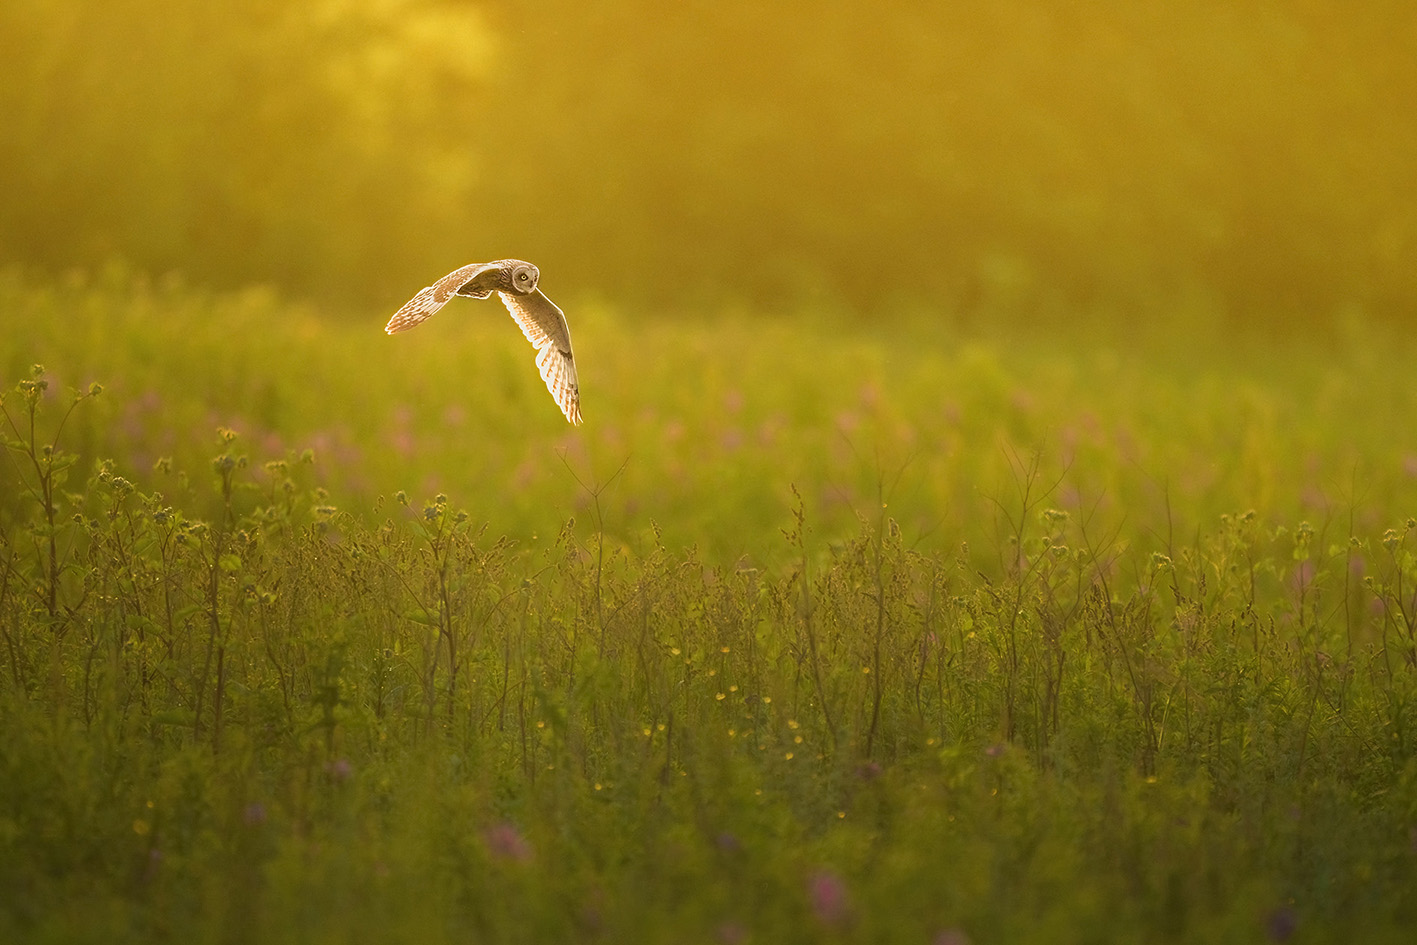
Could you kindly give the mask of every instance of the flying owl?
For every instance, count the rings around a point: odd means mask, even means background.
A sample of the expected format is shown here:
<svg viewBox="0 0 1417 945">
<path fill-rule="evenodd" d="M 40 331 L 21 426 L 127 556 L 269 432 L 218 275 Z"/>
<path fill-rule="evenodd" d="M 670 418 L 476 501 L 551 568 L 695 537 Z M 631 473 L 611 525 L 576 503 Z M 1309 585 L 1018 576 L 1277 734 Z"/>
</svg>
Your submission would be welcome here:
<svg viewBox="0 0 1417 945">
<path fill-rule="evenodd" d="M 572 424 L 581 424 L 579 389 L 570 336 L 564 313 L 538 289 L 539 271 L 536 266 L 522 260 L 504 259 L 490 262 L 469 264 L 454 271 L 422 290 L 398 310 L 385 327 L 387 334 L 394 334 L 414 327 L 436 313 L 455 295 L 483 299 L 496 292 L 527 338 L 538 351 L 536 362 L 541 375 L 558 406 Z"/>
</svg>

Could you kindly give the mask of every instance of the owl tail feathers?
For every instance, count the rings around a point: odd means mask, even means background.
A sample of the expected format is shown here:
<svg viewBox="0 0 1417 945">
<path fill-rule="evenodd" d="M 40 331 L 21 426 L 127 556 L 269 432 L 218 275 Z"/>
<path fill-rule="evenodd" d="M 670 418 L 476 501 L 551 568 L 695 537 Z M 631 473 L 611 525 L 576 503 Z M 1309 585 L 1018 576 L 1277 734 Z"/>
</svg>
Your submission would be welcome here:
<svg viewBox="0 0 1417 945">
<path fill-rule="evenodd" d="M 421 291 L 395 313 L 385 327 L 385 332 L 390 335 L 411 329 L 438 311 L 443 306 L 434 299 L 434 286 L 428 286 Z"/>
</svg>

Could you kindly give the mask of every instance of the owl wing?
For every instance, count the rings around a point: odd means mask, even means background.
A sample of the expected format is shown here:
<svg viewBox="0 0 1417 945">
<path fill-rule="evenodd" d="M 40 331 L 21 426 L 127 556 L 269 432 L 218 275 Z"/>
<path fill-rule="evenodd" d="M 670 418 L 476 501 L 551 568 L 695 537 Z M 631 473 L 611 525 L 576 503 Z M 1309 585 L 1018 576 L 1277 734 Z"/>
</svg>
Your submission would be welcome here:
<svg viewBox="0 0 1417 945">
<path fill-rule="evenodd" d="M 563 312 L 538 289 L 528 294 L 522 295 L 498 291 L 499 296 L 527 338 L 538 351 L 536 362 L 541 375 L 558 406 L 572 424 L 581 424 L 578 381 L 568 326 Z"/>
<path fill-rule="evenodd" d="M 411 329 L 436 313 L 463 287 L 487 271 L 497 269 L 497 265 L 486 263 L 474 263 L 457 269 L 422 290 L 399 309 L 386 325 L 385 333 L 392 334 Z"/>
</svg>

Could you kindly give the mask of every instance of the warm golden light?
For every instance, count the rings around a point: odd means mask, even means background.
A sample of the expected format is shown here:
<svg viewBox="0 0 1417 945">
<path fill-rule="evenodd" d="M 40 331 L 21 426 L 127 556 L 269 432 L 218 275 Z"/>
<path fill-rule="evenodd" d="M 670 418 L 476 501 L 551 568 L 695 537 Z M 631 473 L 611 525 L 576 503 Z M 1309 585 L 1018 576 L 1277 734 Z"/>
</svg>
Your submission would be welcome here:
<svg viewBox="0 0 1417 945">
<path fill-rule="evenodd" d="M 9 183 L 0 232 L 0 258 L 55 270 L 122 258 L 146 270 L 177 268 L 219 284 L 269 283 L 381 306 L 428 270 L 506 254 L 538 259 L 567 290 L 596 292 L 625 303 L 827 305 L 869 315 L 913 305 L 984 318 L 1197 303 L 1238 321 L 1324 320 L 1346 307 L 1399 316 L 1417 299 L 1417 111 L 1414 7 L 1402 1 L 1339 7 L 1263 3 L 831 3 L 447 3 L 359 0 L 295 6 L 263 0 L 173 7 L 142 0 L 9 4 L 0 15 L 0 176 Z"/>
</svg>

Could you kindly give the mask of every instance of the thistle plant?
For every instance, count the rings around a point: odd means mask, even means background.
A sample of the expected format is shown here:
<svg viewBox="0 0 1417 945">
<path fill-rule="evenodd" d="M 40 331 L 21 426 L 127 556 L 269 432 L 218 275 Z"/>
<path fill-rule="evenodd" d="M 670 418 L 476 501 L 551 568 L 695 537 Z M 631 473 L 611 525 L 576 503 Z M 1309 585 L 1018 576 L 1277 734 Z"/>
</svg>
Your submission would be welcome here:
<svg viewBox="0 0 1417 945">
<path fill-rule="evenodd" d="M 46 434 L 40 420 L 49 386 L 43 365 L 34 364 L 28 378 L 20 381 L 12 392 L 0 393 L 0 413 L 5 420 L 4 443 L 21 493 L 40 514 L 27 528 L 39 578 L 33 593 L 49 627 L 55 634 L 62 634 L 68 625 L 60 588 L 71 551 L 71 528 L 60 520 L 60 491 L 78 457 L 61 449 L 60 444 L 65 426 L 78 406 L 102 393 L 102 386 L 94 382 L 86 392 L 73 391 L 53 431 Z M 19 402 L 12 411 L 10 397 L 17 397 Z"/>
</svg>

